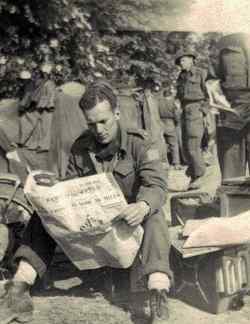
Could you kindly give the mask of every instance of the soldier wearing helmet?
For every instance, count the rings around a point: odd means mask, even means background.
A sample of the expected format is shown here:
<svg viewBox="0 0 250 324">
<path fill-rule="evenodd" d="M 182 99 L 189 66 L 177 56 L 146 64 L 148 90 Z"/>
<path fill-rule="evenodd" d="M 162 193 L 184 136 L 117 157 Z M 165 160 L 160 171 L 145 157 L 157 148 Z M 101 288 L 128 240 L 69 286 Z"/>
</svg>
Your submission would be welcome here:
<svg viewBox="0 0 250 324">
<path fill-rule="evenodd" d="M 207 70 L 200 68 L 195 65 L 196 55 L 193 51 L 180 50 L 176 55 L 175 62 L 181 69 L 177 82 L 177 98 L 180 100 L 183 111 L 183 134 L 185 139 L 184 144 L 187 157 L 188 168 L 187 172 L 191 177 L 190 189 L 198 189 L 202 184 L 205 172 L 205 163 L 203 157 L 201 148 L 203 135 L 204 135 L 204 118 L 208 112 L 208 106 L 206 101 L 207 97 L 206 87 L 205 83 L 207 78 Z"/>
</svg>

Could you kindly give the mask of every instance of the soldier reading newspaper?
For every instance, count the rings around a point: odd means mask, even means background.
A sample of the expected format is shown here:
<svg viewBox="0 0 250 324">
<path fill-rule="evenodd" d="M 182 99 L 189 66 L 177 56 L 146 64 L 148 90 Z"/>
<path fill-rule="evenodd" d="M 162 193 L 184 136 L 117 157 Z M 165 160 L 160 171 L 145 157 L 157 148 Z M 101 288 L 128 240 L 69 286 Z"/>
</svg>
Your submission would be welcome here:
<svg viewBox="0 0 250 324">
<path fill-rule="evenodd" d="M 75 178 L 88 177 L 97 174 L 112 173 L 128 203 L 124 202 L 119 206 L 119 222 L 103 228 L 105 233 L 93 235 L 88 235 L 88 244 L 100 235 L 103 239 L 103 245 L 109 253 L 119 241 L 120 228 L 125 226 L 130 229 L 131 237 L 140 229 L 139 225 L 144 228 L 143 240 L 136 258 L 142 269 L 142 276 L 147 278 L 151 311 L 151 323 L 165 323 L 169 316 L 167 294 L 170 286 L 169 249 L 169 241 L 168 228 L 162 210 L 166 197 L 166 183 L 157 148 L 145 131 L 138 129 L 125 129 L 122 120 L 119 121 L 119 110 L 117 106 L 117 97 L 109 84 L 103 82 L 92 84 L 87 88 L 80 101 L 80 107 L 86 119 L 89 129 L 77 139 L 72 148 L 67 173 L 68 177 Z M 33 304 L 29 292 L 37 277 L 42 277 L 52 260 L 57 242 L 61 246 L 74 263 L 83 269 L 90 260 L 97 260 L 95 267 L 103 265 L 104 257 L 97 248 L 99 242 L 94 241 L 89 250 L 86 240 L 79 243 L 75 238 L 76 233 L 80 237 L 85 236 L 86 226 L 81 227 L 80 223 L 65 223 L 58 227 L 58 219 L 49 216 L 39 205 L 38 212 L 32 216 L 23 238 L 23 243 L 16 253 L 14 259 L 17 264 L 17 270 L 13 279 L 5 285 L 6 293 L 0 308 L 0 324 L 8 323 L 15 319 L 24 322 L 31 321 L 33 314 Z M 113 181 L 108 175 L 102 189 L 109 195 Z M 91 253 L 91 258 L 82 258 L 79 251 L 83 252 L 85 247 Z M 89 215 L 102 213 L 102 209 L 88 209 Z M 131 263 L 131 259 L 125 262 L 127 266 Z M 58 195 L 57 200 L 64 204 Z M 63 232 L 56 232 L 55 228 L 59 229 Z M 76 218 L 82 214 L 77 212 Z M 54 223 L 48 223 L 54 218 Z M 112 230 L 113 225 L 118 230 Z M 102 253 L 107 255 L 104 248 Z M 45 186 L 44 192 L 49 188 Z M 105 179 L 105 174 L 100 178 Z M 72 237 L 68 231 L 72 231 Z"/>
</svg>

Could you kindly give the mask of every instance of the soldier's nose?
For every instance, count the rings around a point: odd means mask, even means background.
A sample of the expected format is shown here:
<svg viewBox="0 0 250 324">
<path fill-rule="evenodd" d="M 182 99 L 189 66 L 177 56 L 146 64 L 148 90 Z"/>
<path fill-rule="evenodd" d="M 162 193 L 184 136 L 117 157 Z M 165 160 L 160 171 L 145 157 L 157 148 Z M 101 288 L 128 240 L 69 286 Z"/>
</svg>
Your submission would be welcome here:
<svg viewBox="0 0 250 324">
<path fill-rule="evenodd" d="M 97 124 L 96 127 L 96 131 L 99 135 L 100 134 L 102 133 L 104 128 L 102 124 Z"/>
</svg>

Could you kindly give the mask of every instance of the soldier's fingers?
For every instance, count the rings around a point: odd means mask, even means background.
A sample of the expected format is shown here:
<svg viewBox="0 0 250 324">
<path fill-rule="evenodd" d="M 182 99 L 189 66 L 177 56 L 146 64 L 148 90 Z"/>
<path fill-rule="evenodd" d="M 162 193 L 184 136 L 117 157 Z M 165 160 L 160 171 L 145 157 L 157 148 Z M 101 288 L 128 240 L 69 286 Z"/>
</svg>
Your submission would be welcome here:
<svg viewBox="0 0 250 324">
<path fill-rule="evenodd" d="M 137 214 L 129 214 L 131 215 L 127 215 L 125 218 L 125 219 L 127 222 L 131 222 L 139 217 L 138 216 Z"/>
<path fill-rule="evenodd" d="M 127 221 L 127 224 L 130 226 L 135 226 L 139 224 L 139 223 L 138 219 L 135 219 Z"/>
<path fill-rule="evenodd" d="M 124 219 L 128 224 L 133 221 L 133 220 L 135 216 L 133 215 L 126 215 L 124 218 Z"/>
<path fill-rule="evenodd" d="M 144 218 L 142 215 L 138 215 L 128 220 L 127 223 L 132 226 L 135 226 L 141 223 L 142 223 L 142 222 Z"/>
<path fill-rule="evenodd" d="M 140 224 L 141 223 L 141 219 L 137 218 L 135 220 L 134 218 L 131 222 L 130 220 L 130 223 L 127 224 L 130 226 L 136 226 Z"/>
<path fill-rule="evenodd" d="M 131 210 L 126 210 L 126 213 L 124 213 L 124 217 L 126 220 L 131 219 L 138 216 L 139 215 L 139 211 L 136 209 L 129 209 Z"/>
</svg>

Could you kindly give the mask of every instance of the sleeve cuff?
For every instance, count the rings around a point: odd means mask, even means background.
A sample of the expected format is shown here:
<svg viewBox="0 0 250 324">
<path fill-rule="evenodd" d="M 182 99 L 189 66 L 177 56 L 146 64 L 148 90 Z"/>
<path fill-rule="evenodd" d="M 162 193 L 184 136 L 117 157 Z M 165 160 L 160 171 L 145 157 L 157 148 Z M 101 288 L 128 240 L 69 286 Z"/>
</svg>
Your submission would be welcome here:
<svg viewBox="0 0 250 324">
<path fill-rule="evenodd" d="M 147 188 L 147 190 L 144 190 L 137 195 L 136 201 L 144 201 L 149 205 L 150 209 L 149 215 L 153 214 L 154 213 L 158 210 L 164 205 L 165 201 L 159 197 L 156 198 L 156 197 L 156 193 L 154 188 L 150 189 L 151 188 Z M 157 196 L 161 196 L 160 193 Z"/>
</svg>

